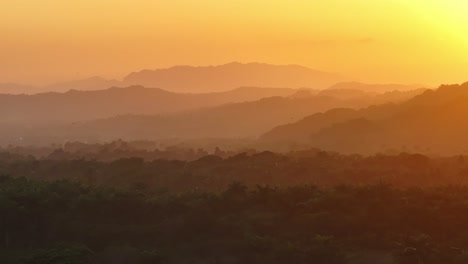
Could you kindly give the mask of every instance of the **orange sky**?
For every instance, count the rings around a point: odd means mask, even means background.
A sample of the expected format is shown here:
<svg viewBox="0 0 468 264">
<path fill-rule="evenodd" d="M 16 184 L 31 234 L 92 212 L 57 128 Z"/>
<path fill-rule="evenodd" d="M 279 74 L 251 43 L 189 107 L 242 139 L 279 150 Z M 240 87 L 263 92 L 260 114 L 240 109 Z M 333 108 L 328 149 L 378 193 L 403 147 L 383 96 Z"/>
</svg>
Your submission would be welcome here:
<svg viewBox="0 0 468 264">
<path fill-rule="evenodd" d="M 249 62 L 257 61 L 278 64 L 300 64 L 317 69 L 341 73 L 363 81 L 437 84 L 468 81 L 468 15 L 468 0 L 231 0 L 2 0 L 0 11 L 0 82 L 43 83 L 100 75 L 105 77 L 120 78 L 127 73 L 146 68 L 158 68 L 181 64 L 197 65 L 222 64 L 232 61 Z"/>
</svg>

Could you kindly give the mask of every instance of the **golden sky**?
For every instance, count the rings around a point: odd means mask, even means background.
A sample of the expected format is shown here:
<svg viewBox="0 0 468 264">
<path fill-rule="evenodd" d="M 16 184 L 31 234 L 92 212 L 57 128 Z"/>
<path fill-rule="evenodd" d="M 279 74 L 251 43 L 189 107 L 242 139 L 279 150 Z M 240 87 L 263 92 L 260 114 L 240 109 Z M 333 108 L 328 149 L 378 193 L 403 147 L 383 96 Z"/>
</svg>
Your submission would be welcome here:
<svg viewBox="0 0 468 264">
<path fill-rule="evenodd" d="M 0 82 L 43 83 L 100 75 L 105 77 L 120 78 L 127 73 L 147 68 L 151 69 L 181 64 L 190 65 L 222 64 L 233 61 L 248 62 L 264 62 L 278 64 L 300 64 L 316 69 L 340 73 L 366 82 L 390 82 L 436 84 L 468 81 L 468 0 L 214 0 L 0 0 Z"/>
</svg>

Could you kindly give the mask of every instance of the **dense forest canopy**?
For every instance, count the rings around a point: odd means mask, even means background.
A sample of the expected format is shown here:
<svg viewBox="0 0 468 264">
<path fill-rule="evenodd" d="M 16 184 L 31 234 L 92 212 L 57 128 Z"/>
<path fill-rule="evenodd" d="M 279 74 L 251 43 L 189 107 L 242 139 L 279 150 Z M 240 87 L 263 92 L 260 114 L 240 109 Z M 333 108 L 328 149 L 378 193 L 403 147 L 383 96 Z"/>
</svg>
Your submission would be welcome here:
<svg viewBox="0 0 468 264">
<path fill-rule="evenodd" d="M 288 260 L 297 263 L 419 263 L 467 263 L 468 236 L 462 231 L 466 226 L 466 204 L 468 189 L 468 164 L 464 156 L 446 157 L 428 157 L 420 154 L 376 155 L 371 156 L 345 155 L 313 149 L 280 154 L 271 152 L 231 153 L 216 149 L 215 153 L 195 159 L 181 160 L 171 159 L 115 158 L 113 152 L 108 150 L 108 160 L 74 159 L 73 155 L 62 150 L 41 158 L 3 151 L 0 156 L 0 190 L 1 229 L 0 260 L 4 263 L 210 263 L 283 263 Z M 118 156 L 119 148 L 113 145 Z"/>
<path fill-rule="evenodd" d="M 468 219 L 468 187 L 442 187 L 401 189 L 382 184 L 356 186 L 346 185 L 330 188 L 320 188 L 313 185 L 278 187 L 259 185 L 249 188 L 240 183 L 234 183 L 218 193 L 191 191 L 178 194 L 137 189 L 120 190 L 104 187 L 86 187 L 80 184 L 62 180 L 49 182 L 2 176 L 0 180 L 0 194 L 1 226 L 0 260 L 4 263 L 52 264 L 71 263 L 312 263 L 467 263 L 468 235 L 465 231 Z"/>
<path fill-rule="evenodd" d="M 249 186 L 260 184 L 276 186 L 288 186 L 304 184 L 313 184 L 321 186 L 331 186 L 339 184 L 365 184 L 386 183 L 401 186 L 429 186 L 445 184 L 468 184 L 468 156 L 432 157 L 419 154 L 403 153 L 393 155 L 379 154 L 368 156 L 356 155 L 346 155 L 314 149 L 290 152 L 285 155 L 266 151 L 235 152 L 224 151 L 218 148 L 213 151 L 197 150 L 171 149 L 164 151 L 125 151 L 118 148 L 113 150 L 104 145 L 102 150 L 86 158 L 86 152 L 68 152 L 61 149 L 53 151 L 50 155 L 40 158 L 29 155 L 4 152 L 0 154 L 0 174 L 26 178 L 55 180 L 64 179 L 83 183 L 119 187 L 143 186 L 150 189 L 163 189 L 173 191 L 188 191 L 201 189 L 209 191 L 221 191 L 233 182 L 240 182 Z"/>
</svg>

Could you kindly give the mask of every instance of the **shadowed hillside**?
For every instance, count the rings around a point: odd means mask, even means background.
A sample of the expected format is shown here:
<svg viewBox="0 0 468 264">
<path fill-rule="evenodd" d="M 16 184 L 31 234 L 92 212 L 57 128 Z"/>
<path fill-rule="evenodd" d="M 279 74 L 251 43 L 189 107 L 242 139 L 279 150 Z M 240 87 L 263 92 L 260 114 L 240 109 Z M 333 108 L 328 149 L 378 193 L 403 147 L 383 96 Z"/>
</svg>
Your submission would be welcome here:
<svg viewBox="0 0 468 264">
<path fill-rule="evenodd" d="M 430 90 L 406 102 L 397 105 L 377 106 L 359 110 L 335 110 L 320 114 L 313 115 L 293 124 L 277 127 L 265 135 L 260 139 L 268 141 L 299 142 L 311 146 L 344 152 L 351 152 L 370 153 L 380 151 L 414 151 L 426 153 L 444 153 L 459 154 L 468 152 L 468 146 L 466 139 L 468 132 L 468 126 L 466 120 L 468 113 L 468 83 L 460 85 L 444 85 L 434 92 Z"/>
</svg>

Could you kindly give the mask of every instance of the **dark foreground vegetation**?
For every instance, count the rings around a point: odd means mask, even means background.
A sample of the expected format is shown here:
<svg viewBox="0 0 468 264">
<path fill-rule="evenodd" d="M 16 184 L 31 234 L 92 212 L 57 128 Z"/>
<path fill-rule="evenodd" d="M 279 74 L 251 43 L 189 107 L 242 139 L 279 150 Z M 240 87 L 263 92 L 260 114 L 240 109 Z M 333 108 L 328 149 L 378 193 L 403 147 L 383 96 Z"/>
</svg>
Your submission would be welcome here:
<svg viewBox="0 0 468 264">
<path fill-rule="evenodd" d="M 413 154 L 361 156 L 357 155 L 343 155 L 315 150 L 278 154 L 270 152 L 242 153 L 229 156 L 219 150 L 214 154 L 194 160 L 181 160 L 130 158 L 104 160 L 76 159 L 61 150 L 43 158 L 5 152 L 0 155 L 0 188 L 0 263 L 37 264 L 112 264 L 203 263 L 220 264 L 251 263 L 384 264 L 421 263 L 435 264 L 468 263 L 468 163 L 463 156 L 440 158 Z"/>
<path fill-rule="evenodd" d="M 102 187 L 88 187 L 67 181 L 42 182 L 20 178 L 5 177 L 0 178 L 0 206 L 1 224 L 0 263 L 50 264 L 61 263 L 286 263 L 449 263 L 468 263 L 468 256 L 465 252 L 468 247 L 468 187 L 450 187 L 397 189 L 384 184 L 357 186 L 346 185 L 330 188 L 319 188 L 308 184 L 298 187 L 276 188 L 265 186 L 248 187 L 238 183 L 231 184 L 225 191 L 216 193 L 194 191 L 178 194 L 163 192 L 132 190 L 119 190 Z"/>
</svg>

